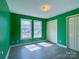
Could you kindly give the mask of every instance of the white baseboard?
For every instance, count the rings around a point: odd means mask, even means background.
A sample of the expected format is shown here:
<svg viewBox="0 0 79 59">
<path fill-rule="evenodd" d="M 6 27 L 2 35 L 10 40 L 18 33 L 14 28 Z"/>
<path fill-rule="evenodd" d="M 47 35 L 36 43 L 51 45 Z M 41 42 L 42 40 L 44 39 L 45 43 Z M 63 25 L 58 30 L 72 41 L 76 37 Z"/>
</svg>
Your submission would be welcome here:
<svg viewBox="0 0 79 59">
<path fill-rule="evenodd" d="M 5 58 L 5 59 L 9 59 L 8 58 L 10 51 L 11 47 L 10 47 Z"/>
<path fill-rule="evenodd" d="M 23 43 L 12 45 L 11 46 L 11 47 L 15 47 L 23 45 L 32 44 L 34 42 L 29 42 L 31 43 Z"/>
<path fill-rule="evenodd" d="M 57 45 L 64 48 L 66 48 L 68 47 L 58 43 Z"/>
<path fill-rule="evenodd" d="M 44 41 L 47 41 L 45 40 L 40 40 L 42 41 L 38 41 L 27 43 L 23 43 L 12 45 L 10 46 L 13 47 L 24 45 L 32 44 Z"/>
</svg>

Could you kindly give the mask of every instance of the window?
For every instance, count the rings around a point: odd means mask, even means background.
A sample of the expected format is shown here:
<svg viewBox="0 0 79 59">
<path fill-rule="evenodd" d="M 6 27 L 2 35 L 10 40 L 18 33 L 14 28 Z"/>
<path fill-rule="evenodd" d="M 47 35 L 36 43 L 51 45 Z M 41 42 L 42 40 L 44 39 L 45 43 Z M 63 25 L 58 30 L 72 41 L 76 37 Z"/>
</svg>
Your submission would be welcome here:
<svg viewBox="0 0 79 59">
<path fill-rule="evenodd" d="M 21 39 L 28 39 L 32 37 L 32 21 L 27 19 L 21 19 Z"/>
<path fill-rule="evenodd" d="M 42 22 L 40 21 L 34 21 L 34 38 L 41 38 L 42 36 Z"/>
</svg>

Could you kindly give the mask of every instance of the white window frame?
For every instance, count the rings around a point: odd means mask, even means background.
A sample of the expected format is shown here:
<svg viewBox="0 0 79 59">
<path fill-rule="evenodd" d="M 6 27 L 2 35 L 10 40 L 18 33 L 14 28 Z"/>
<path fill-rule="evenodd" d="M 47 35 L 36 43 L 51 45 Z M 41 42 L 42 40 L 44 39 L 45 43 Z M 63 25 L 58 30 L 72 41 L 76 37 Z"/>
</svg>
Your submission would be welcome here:
<svg viewBox="0 0 79 59">
<path fill-rule="evenodd" d="M 21 29 L 20 27 L 21 32 L 21 40 L 25 40 L 33 38 L 32 37 L 32 20 L 26 19 L 21 18 L 21 22 L 20 21 L 21 25 Z M 30 33 L 27 37 L 27 34 L 26 36 L 23 34 L 22 33 L 23 32 L 22 29 L 22 24 L 24 23 L 21 23 L 25 21 L 28 22 L 30 22 Z M 26 23 L 25 25 L 27 25 Z"/>
<path fill-rule="evenodd" d="M 40 21 L 34 20 L 34 38 L 42 38 L 42 21 Z M 35 26 L 39 27 L 38 25 L 40 24 L 40 29 L 38 27 L 38 30 L 35 30 Z M 38 32 L 40 31 L 40 34 L 39 35 L 35 35 L 35 32 Z M 36 24 L 35 25 L 35 23 L 36 23 Z M 38 33 L 36 33 L 36 34 L 37 34 Z"/>
</svg>

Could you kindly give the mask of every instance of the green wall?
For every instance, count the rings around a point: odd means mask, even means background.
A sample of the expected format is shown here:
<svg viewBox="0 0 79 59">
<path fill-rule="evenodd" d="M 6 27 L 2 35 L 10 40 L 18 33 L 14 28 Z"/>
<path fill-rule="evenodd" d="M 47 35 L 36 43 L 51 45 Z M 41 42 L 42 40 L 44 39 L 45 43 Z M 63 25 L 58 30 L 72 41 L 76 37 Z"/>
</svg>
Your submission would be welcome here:
<svg viewBox="0 0 79 59">
<path fill-rule="evenodd" d="M 66 46 L 66 18 L 67 16 L 71 16 L 77 14 L 79 14 L 79 8 L 76 9 L 65 13 L 55 16 L 53 16 L 47 20 L 47 22 L 53 20 L 57 19 L 58 20 L 57 27 L 58 25 L 57 29 L 58 33 L 57 31 L 57 37 L 58 43 L 63 45 Z"/>
<path fill-rule="evenodd" d="M 0 0 L 0 59 L 5 59 L 5 57 L 8 51 L 10 44 L 10 16 L 9 9 L 5 0 Z M 1 52 L 3 51 L 3 56 Z"/>
<path fill-rule="evenodd" d="M 11 13 L 11 45 L 22 44 L 22 43 L 26 44 L 35 42 L 39 42 L 44 40 L 45 42 L 46 38 L 46 19 L 39 18 L 30 16 L 17 14 L 13 13 Z M 42 37 L 40 38 L 34 38 L 33 35 L 34 32 L 33 29 L 32 29 L 32 39 L 21 40 L 20 37 L 21 32 L 20 31 L 20 22 L 21 18 L 32 20 L 32 28 L 33 28 L 35 27 L 33 27 L 34 23 L 34 20 L 42 21 Z"/>
</svg>

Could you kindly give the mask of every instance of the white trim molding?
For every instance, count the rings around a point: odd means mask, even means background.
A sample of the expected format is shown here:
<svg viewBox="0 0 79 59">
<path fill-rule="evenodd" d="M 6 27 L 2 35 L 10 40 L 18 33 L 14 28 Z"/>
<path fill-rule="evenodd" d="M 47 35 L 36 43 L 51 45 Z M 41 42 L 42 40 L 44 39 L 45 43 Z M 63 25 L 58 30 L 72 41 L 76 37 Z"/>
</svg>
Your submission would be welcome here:
<svg viewBox="0 0 79 59">
<path fill-rule="evenodd" d="M 41 41 L 37 41 L 28 43 L 22 43 L 13 45 L 9 46 L 12 48 L 13 47 L 22 46 L 32 44 L 40 42 L 43 42 L 47 40 L 39 40 Z"/>
<path fill-rule="evenodd" d="M 11 47 L 10 47 L 5 58 L 5 59 L 9 59 L 8 58 L 10 51 Z"/>
<path fill-rule="evenodd" d="M 61 44 L 57 43 L 58 46 L 61 47 L 66 48 L 68 47 Z"/>
</svg>

